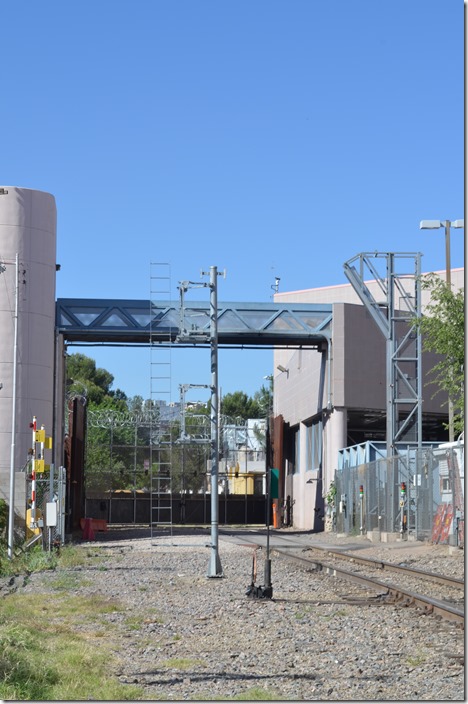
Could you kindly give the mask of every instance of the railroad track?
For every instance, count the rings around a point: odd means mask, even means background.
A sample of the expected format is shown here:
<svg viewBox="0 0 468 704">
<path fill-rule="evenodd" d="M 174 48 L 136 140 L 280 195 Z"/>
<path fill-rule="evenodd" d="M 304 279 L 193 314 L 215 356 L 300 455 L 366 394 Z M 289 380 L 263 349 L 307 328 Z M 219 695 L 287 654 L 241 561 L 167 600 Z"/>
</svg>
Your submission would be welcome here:
<svg viewBox="0 0 468 704">
<path fill-rule="evenodd" d="M 275 534 L 270 547 L 271 553 L 300 565 L 302 569 L 324 573 L 335 577 L 379 592 L 386 602 L 404 606 L 414 606 L 426 613 L 451 621 L 464 628 L 464 580 L 408 566 L 393 563 L 373 558 L 360 556 L 342 549 L 335 549 L 328 546 L 309 546 L 288 536 L 280 538 Z M 265 544 L 264 536 L 252 536 L 242 533 L 242 543 L 264 548 Z M 399 584 L 392 583 L 387 578 L 387 573 L 399 573 Z M 384 579 L 378 579 L 375 575 L 376 570 L 386 575 Z M 351 563 L 353 569 L 343 566 Z M 328 559 L 323 561 L 321 553 Z M 434 597 L 434 589 L 439 593 Z M 314 552 L 321 556 L 313 557 Z M 428 588 L 433 593 L 427 594 Z"/>
</svg>

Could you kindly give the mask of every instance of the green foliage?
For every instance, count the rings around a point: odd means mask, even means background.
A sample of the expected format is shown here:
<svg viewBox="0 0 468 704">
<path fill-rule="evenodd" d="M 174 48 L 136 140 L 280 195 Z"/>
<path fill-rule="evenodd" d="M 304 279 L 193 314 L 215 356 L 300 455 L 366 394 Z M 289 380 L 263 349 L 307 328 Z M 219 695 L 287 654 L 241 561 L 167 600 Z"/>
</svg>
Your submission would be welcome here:
<svg viewBox="0 0 468 704">
<path fill-rule="evenodd" d="M 332 481 L 330 484 L 329 489 L 325 497 L 327 504 L 331 506 L 334 506 L 336 499 L 337 489 L 335 483 Z"/>
<path fill-rule="evenodd" d="M 56 553 L 50 553 L 43 550 L 41 545 L 36 545 L 26 551 L 21 551 L 10 560 L 7 555 L 7 550 L 5 545 L 0 548 L 0 577 L 22 574 L 29 574 L 33 572 L 55 569 L 58 559 Z"/>
<path fill-rule="evenodd" d="M 254 394 L 254 400 L 258 405 L 260 412 L 256 417 L 261 418 L 265 418 L 272 414 L 273 408 L 273 392 L 272 381 L 270 381 L 270 385 L 267 387 L 262 385 L 259 391 Z"/>
<path fill-rule="evenodd" d="M 105 369 L 97 368 L 94 360 L 81 353 L 76 353 L 68 356 L 67 361 L 67 391 L 85 395 L 88 400 L 96 404 L 100 405 L 107 399 L 108 401 L 112 400 L 122 409 L 126 409 L 126 396 L 120 389 L 112 392 L 111 387 L 114 381 L 113 375 Z"/>
<path fill-rule="evenodd" d="M 43 550 L 41 545 L 37 544 L 28 550 L 21 550 L 14 555 L 12 559 L 8 559 L 6 546 L 2 546 L 0 550 L 0 577 L 29 574 L 33 572 L 37 572 L 56 569 L 57 567 L 68 568 L 79 566 L 85 563 L 87 556 L 82 550 L 70 545 L 62 547 L 59 555 L 56 551 L 48 552 Z"/>
<path fill-rule="evenodd" d="M 221 405 L 221 413 L 224 415 L 234 419 L 236 418 L 240 418 L 244 420 L 261 417 L 262 411 L 258 402 L 249 396 L 244 392 L 240 391 L 235 391 L 237 392 L 227 394 L 222 398 Z"/>
<path fill-rule="evenodd" d="M 0 542 L 6 539 L 9 512 L 7 503 L 4 499 L 0 499 Z"/>
<path fill-rule="evenodd" d="M 437 385 L 439 389 L 446 392 L 454 404 L 454 428 L 456 432 L 461 432 L 464 427 L 464 359 L 465 351 L 464 328 L 464 289 L 454 292 L 444 281 L 434 274 L 430 274 L 422 278 L 421 286 L 431 292 L 431 302 L 428 306 L 425 314 L 417 322 L 423 336 L 423 343 L 424 349 L 437 353 L 440 357 L 440 361 L 433 367 L 432 371 L 435 375 L 433 383 Z"/>
</svg>

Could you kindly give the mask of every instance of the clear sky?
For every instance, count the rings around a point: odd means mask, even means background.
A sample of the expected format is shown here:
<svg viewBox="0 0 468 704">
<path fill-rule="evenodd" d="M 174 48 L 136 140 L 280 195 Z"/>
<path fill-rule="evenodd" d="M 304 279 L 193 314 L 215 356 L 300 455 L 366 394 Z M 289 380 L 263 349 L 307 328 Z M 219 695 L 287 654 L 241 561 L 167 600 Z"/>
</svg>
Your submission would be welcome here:
<svg viewBox="0 0 468 704">
<path fill-rule="evenodd" d="M 215 266 L 228 272 L 217 288 L 219 301 L 269 301 L 276 275 L 282 292 L 345 283 L 343 263 L 362 251 L 423 252 L 422 270 L 445 269 L 444 231 L 419 231 L 420 219 L 456 219 L 464 217 L 464 1 L 460 0 L 138 0 L 18 1 L 3 4 L 0 23 L 2 53 L 0 183 L 48 191 L 55 196 L 58 210 L 57 297 L 149 299 L 151 262 L 169 263 L 174 301 L 179 280 L 200 281 L 200 271 Z M 114 388 L 149 398 L 150 351 L 70 347 L 69 352 L 84 351 L 115 376 Z M 242 390 L 253 396 L 273 369 L 272 351 L 221 351 L 219 381 L 223 393 Z M 210 384 L 209 352 L 173 350 L 174 401 L 179 383 Z M 452 267 L 464 265 L 464 230 L 452 230 Z"/>
</svg>

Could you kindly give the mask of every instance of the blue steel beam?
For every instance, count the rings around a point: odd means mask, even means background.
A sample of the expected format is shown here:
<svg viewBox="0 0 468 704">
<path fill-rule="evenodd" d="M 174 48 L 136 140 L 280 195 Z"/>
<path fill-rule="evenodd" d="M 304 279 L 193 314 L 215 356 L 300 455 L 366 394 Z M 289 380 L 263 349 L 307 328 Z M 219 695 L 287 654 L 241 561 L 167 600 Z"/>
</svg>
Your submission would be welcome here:
<svg viewBox="0 0 468 704">
<path fill-rule="evenodd" d="M 143 300 L 93 299 L 68 299 L 56 299 L 56 328 L 66 342 L 130 344 L 173 343 L 184 345 L 208 345 L 210 332 L 210 302 L 191 302 L 185 305 L 183 310 L 172 302 Z M 218 342 L 220 346 L 317 346 L 331 336 L 332 304 L 291 303 L 268 303 L 236 302 L 232 303 L 218 303 Z"/>
</svg>

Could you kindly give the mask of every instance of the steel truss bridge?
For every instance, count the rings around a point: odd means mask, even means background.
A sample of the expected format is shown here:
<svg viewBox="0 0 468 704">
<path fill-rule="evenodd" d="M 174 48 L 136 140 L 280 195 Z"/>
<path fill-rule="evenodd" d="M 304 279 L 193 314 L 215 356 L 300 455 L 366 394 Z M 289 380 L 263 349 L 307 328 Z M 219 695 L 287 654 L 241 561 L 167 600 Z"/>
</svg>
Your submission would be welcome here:
<svg viewBox="0 0 468 704">
<path fill-rule="evenodd" d="M 172 344 L 183 346 L 201 345 L 210 346 L 210 302 L 191 302 L 185 306 L 178 306 L 166 301 L 99 299 L 66 299 L 56 300 L 56 328 L 67 343 L 91 344 L 104 342 L 109 345 Z M 219 303 L 217 311 L 218 343 L 220 347 L 300 347 L 317 348 L 331 337 L 332 304 L 292 303 L 267 303 L 237 302 L 233 303 Z"/>
</svg>

